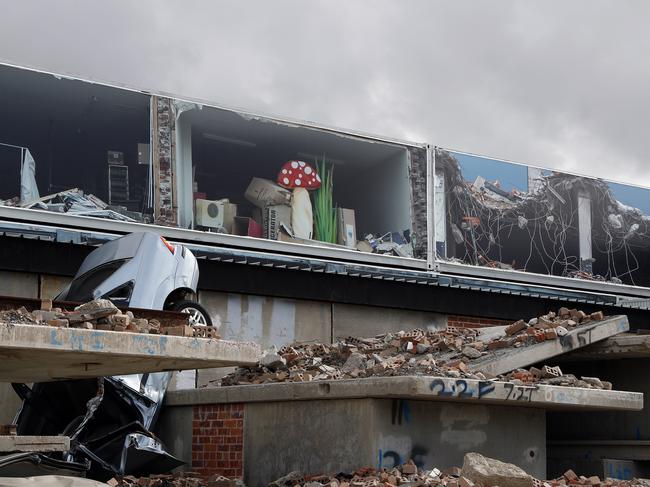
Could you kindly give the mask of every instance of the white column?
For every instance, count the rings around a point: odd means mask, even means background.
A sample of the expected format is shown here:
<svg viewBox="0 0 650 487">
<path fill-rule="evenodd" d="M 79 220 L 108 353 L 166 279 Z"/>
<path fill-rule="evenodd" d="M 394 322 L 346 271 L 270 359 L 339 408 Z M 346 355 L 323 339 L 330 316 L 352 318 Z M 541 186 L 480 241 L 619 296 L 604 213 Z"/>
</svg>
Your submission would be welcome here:
<svg viewBox="0 0 650 487">
<path fill-rule="evenodd" d="M 434 198 L 433 202 L 435 246 L 436 257 L 446 258 L 447 254 L 447 238 L 446 205 L 445 182 L 445 176 L 443 170 L 436 170 L 434 176 Z"/>
<path fill-rule="evenodd" d="M 592 246 L 592 233 L 591 210 L 591 201 L 588 195 L 584 194 L 578 194 L 578 215 L 579 245 L 580 270 L 587 272 L 592 273 L 593 269 Z"/>
</svg>

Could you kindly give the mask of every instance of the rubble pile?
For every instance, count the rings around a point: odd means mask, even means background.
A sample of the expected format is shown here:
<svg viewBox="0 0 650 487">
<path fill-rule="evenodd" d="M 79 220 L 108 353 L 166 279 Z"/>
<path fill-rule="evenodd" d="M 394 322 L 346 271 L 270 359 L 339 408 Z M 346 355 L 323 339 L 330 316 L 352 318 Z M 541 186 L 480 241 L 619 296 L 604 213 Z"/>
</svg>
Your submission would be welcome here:
<svg viewBox="0 0 650 487">
<path fill-rule="evenodd" d="M 18 196 L 7 200 L 0 200 L 0 205 L 48 211 L 58 213 L 63 213 L 81 216 L 89 216 L 114 220 L 130 222 L 150 222 L 150 217 L 139 212 L 128 211 L 126 207 L 122 206 L 108 204 L 93 194 L 87 193 L 77 188 L 72 188 L 61 192 L 45 196 L 32 201 L 22 202 Z"/>
<path fill-rule="evenodd" d="M 561 308 L 557 313 L 553 312 L 527 321 L 518 320 L 490 339 L 480 328 L 461 328 L 449 327 L 443 330 L 429 331 L 418 329 L 407 332 L 388 333 L 369 338 L 348 337 L 331 345 L 320 343 L 297 343 L 278 350 L 273 348 L 265 354 L 257 365 L 252 367 L 242 367 L 221 379 L 220 385 L 260 384 L 270 382 L 299 382 L 317 380 L 348 379 L 376 376 L 425 375 L 484 380 L 496 378 L 480 371 L 471 371 L 472 362 L 495 353 L 500 349 L 525 347 L 547 340 L 554 340 L 566 335 L 572 329 L 583 324 L 604 319 L 603 312 L 588 314 L 578 310 Z M 559 368 L 545 367 L 541 370 L 534 368 L 528 370 L 518 369 L 502 379 L 526 383 L 542 383 L 604 389 L 611 388 L 611 384 L 592 378 L 580 378 L 562 374 Z"/>
<path fill-rule="evenodd" d="M 148 477 L 143 477 L 125 476 L 118 480 L 112 479 L 107 483 L 112 487 L 210 487 L 235 487 L 244 485 L 241 480 L 234 480 L 218 475 L 214 475 L 207 477 L 203 477 L 196 473 L 192 472 L 178 472 L 180 473 L 168 474 L 152 475 Z"/>
<path fill-rule="evenodd" d="M 588 280 L 632 284 L 638 280 L 639 268 L 620 252 L 621 247 L 629 245 L 636 248 L 646 245 L 650 234 L 650 218 L 639 209 L 628 206 L 617 200 L 612 185 L 604 181 L 556 172 L 540 173 L 519 190 L 511 184 L 503 187 L 498 180 L 488 180 L 480 174 L 472 181 L 466 181 L 462 165 L 457 153 L 438 148 L 435 153 L 437 170 L 444 172 L 447 210 L 446 222 L 450 231 L 450 236 L 459 247 L 449 261 L 493 268 L 510 269 Z M 574 205 L 568 203 L 576 200 L 577 193 L 589 200 L 592 210 L 592 241 L 601 248 L 605 248 L 605 256 L 592 266 L 576 266 L 577 260 L 574 249 L 577 244 L 575 237 L 566 238 L 568 229 L 577 228 L 577 214 Z M 530 254 L 524 260 L 518 250 L 521 245 L 530 248 Z"/>
<path fill-rule="evenodd" d="M 559 366 L 552 367 L 545 365 L 541 369 L 534 367 L 527 369 L 517 369 L 507 374 L 500 376 L 500 379 L 517 385 L 542 384 L 560 386 L 575 387 L 591 389 L 612 390 L 612 383 L 595 377 L 587 377 L 583 376 L 579 379 L 575 376 L 571 374 L 563 374 Z"/>
<path fill-rule="evenodd" d="M 396 487 L 400 486 L 483 487 L 497 486 L 506 487 L 551 487 L 574 486 L 614 487 L 650 486 L 650 481 L 643 479 L 635 479 L 627 481 L 614 479 L 601 479 L 597 476 L 587 477 L 577 475 L 570 469 L 560 478 L 543 481 L 536 479 L 517 466 L 486 457 L 476 453 L 466 453 L 462 468 L 452 467 L 442 471 L 436 468 L 429 470 L 421 470 L 411 461 L 393 469 L 364 467 L 350 473 L 339 473 L 335 475 L 317 475 L 305 476 L 296 470 L 270 483 L 268 487 Z"/>
<path fill-rule="evenodd" d="M 46 325 L 54 327 L 91 329 L 106 331 L 113 331 L 152 334 L 174 335 L 187 337 L 208 338 L 219 338 L 216 328 L 196 325 L 184 325 L 163 327 L 157 319 L 136 318 L 131 311 L 123 312 L 107 299 L 97 299 L 76 307 L 72 312 L 58 308 L 52 308 L 52 300 L 42 299 L 41 308 L 30 312 L 25 307 L 0 311 L 0 323 L 13 324 Z"/>
</svg>

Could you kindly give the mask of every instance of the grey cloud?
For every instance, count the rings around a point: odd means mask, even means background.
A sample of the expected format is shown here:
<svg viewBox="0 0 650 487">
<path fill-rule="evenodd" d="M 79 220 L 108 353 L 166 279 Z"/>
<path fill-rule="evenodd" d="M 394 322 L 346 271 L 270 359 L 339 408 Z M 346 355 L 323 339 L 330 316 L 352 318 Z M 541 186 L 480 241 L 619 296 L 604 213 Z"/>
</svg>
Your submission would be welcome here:
<svg viewBox="0 0 650 487">
<path fill-rule="evenodd" d="M 385 135 L 412 139 L 489 155 L 637 183 L 650 184 L 650 175 L 645 171 L 650 139 L 646 134 L 650 109 L 650 64 L 646 61 L 650 38 L 645 22 L 650 13 L 650 4 L 641 0 L 616 2 L 595 0 L 446 2 L 438 1 L 264 1 L 254 2 L 64 1 L 5 1 L 0 26 L 0 58 L 53 70 L 214 100 L 221 103 Z"/>
</svg>

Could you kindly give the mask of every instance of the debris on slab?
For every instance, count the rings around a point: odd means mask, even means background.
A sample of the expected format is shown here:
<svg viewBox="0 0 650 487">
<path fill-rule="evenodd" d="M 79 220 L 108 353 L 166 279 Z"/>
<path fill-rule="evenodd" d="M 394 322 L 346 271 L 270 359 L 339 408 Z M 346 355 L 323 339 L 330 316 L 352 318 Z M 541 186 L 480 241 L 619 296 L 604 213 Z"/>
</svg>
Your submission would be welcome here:
<svg viewBox="0 0 650 487">
<path fill-rule="evenodd" d="M 376 376 L 430 376 L 485 380 L 495 379 L 524 384 L 545 384 L 608 390 L 612 388 L 611 383 L 594 378 L 564 375 L 558 367 L 516 369 L 504 375 L 496 377 L 483 371 L 473 371 L 470 366 L 473 362 L 503 349 L 526 347 L 548 340 L 558 340 L 572 329 L 591 322 L 604 320 L 603 312 L 588 314 L 578 310 L 562 308 L 557 312 L 552 312 L 526 321 L 518 320 L 501 331 L 490 333 L 479 328 L 465 328 L 449 327 L 443 330 L 427 331 L 417 329 L 407 332 L 387 333 L 370 338 L 348 337 L 330 345 L 316 342 L 296 343 L 277 350 L 273 348 L 267 352 L 256 366 L 239 368 L 213 384 L 226 386 L 280 382 L 300 382 L 318 380 L 354 379 Z"/>
<path fill-rule="evenodd" d="M 85 192 L 77 188 L 72 188 L 67 190 L 22 203 L 18 197 L 8 200 L 0 201 L 1 205 L 26 208 L 82 216 L 89 216 L 114 220 L 130 222 L 140 222 L 151 223 L 149 216 L 139 212 L 128 211 L 126 207 L 113 205 L 109 205 L 94 195 Z"/>
<path fill-rule="evenodd" d="M 211 339 L 219 339 L 217 328 L 197 325 L 162 326 L 159 320 L 154 319 L 138 318 L 130 311 L 123 312 L 107 299 L 98 299 L 82 304 L 71 311 L 60 308 L 53 308 L 51 300 L 42 299 L 40 309 L 29 312 L 25 307 L 0 311 L 0 323 L 12 325 L 41 325 L 66 328 L 79 328 L 93 330 L 153 334 L 158 334 Z"/>
<path fill-rule="evenodd" d="M 117 479 L 112 479 L 107 482 L 108 485 L 114 487 L 216 487 L 244 487 L 245 484 L 240 480 L 228 478 L 220 475 L 202 476 L 194 472 L 178 472 L 180 473 L 152 475 L 147 477 L 135 477 L 130 475 Z"/>
<path fill-rule="evenodd" d="M 460 487 L 488 487 L 497 485 L 501 487 L 550 487 L 573 486 L 616 487 L 650 486 L 650 480 L 642 479 L 625 480 L 609 479 L 601 479 L 596 476 L 586 477 L 576 475 L 571 469 L 558 479 L 544 480 L 536 479 L 517 466 L 471 452 L 465 455 L 462 468 L 453 467 L 442 470 L 435 468 L 428 470 L 419 468 L 410 460 L 396 468 L 382 468 L 362 467 L 350 473 L 338 473 L 334 475 L 303 475 L 299 472 L 292 472 L 270 483 L 268 487 L 392 487 L 402 486 L 406 487 L 421 486 Z"/>
</svg>

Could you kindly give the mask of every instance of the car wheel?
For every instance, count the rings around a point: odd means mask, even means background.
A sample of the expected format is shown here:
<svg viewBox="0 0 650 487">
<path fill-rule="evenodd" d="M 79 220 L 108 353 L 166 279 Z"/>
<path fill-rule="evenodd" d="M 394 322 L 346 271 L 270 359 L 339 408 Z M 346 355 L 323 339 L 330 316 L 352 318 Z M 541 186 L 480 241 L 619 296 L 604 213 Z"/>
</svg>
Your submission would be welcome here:
<svg viewBox="0 0 650 487">
<path fill-rule="evenodd" d="M 196 302 L 188 300 L 183 300 L 172 304 L 169 308 L 170 310 L 185 313 L 190 315 L 189 319 L 190 325 L 212 326 L 212 321 L 208 312 L 203 306 Z"/>
</svg>

